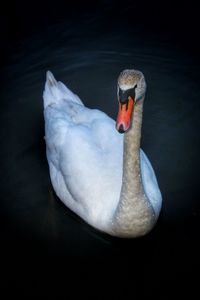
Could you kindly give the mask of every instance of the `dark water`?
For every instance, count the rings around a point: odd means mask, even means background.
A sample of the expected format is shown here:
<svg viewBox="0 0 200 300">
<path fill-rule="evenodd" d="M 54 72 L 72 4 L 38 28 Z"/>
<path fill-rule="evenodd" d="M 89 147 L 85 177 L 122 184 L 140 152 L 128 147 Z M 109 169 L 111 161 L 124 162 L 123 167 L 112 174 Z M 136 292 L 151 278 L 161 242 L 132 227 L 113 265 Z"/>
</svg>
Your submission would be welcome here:
<svg viewBox="0 0 200 300">
<path fill-rule="evenodd" d="M 117 22 L 113 24 L 100 13 L 84 12 L 76 23 L 73 19 L 51 22 L 44 28 L 17 38 L 1 68 L 1 101 L 0 122 L 1 144 L 0 152 L 1 166 L 1 256 L 3 264 L 4 287 L 8 293 L 11 287 L 28 295 L 40 290 L 43 295 L 60 295 L 69 287 L 67 278 L 86 279 L 104 272 L 104 280 L 108 282 L 114 279 L 116 289 L 121 277 L 130 282 L 136 293 L 148 296 L 157 293 L 161 299 L 170 299 L 171 289 L 194 291 L 196 286 L 194 273 L 199 266 L 199 204 L 198 200 L 199 140 L 199 100 L 200 96 L 199 81 L 199 65 L 194 54 L 187 48 L 178 43 L 174 36 L 171 40 L 165 31 L 164 38 L 160 31 L 148 30 L 141 26 L 130 27 L 129 23 Z M 70 89 L 77 93 L 87 106 L 99 108 L 115 119 L 117 113 L 116 80 L 121 69 L 133 67 L 140 70 L 145 74 L 148 87 L 145 103 L 142 137 L 142 147 L 148 156 L 156 172 L 163 198 L 163 205 L 161 215 L 155 228 L 148 236 L 133 240 L 121 240 L 98 233 L 68 210 L 56 197 L 51 186 L 45 153 L 42 93 L 44 85 L 46 71 L 51 70 L 57 79 L 67 84 Z"/>
</svg>

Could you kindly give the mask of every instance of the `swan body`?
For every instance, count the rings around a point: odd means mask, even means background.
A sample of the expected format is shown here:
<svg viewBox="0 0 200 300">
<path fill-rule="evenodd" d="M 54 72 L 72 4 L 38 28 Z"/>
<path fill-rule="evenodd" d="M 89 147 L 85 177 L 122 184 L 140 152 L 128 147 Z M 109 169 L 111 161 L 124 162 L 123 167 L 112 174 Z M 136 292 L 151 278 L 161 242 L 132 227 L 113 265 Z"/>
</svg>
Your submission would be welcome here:
<svg viewBox="0 0 200 300">
<path fill-rule="evenodd" d="M 47 159 L 49 166 L 51 180 L 54 190 L 63 203 L 88 223 L 97 229 L 112 235 L 122 237 L 135 237 L 146 234 L 155 224 L 160 211 L 162 199 L 154 171 L 145 153 L 139 148 L 134 149 L 136 143 L 133 144 L 132 152 L 133 156 L 131 161 L 134 161 L 134 155 L 137 159 L 133 165 L 132 180 L 126 180 L 125 170 L 126 166 L 125 162 L 125 136 L 132 132 L 132 127 L 128 132 L 123 135 L 118 132 L 115 127 L 115 121 L 104 113 L 96 109 L 90 109 L 84 106 L 81 100 L 61 82 L 57 82 L 51 72 L 48 71 L 43 97 L 44 101 L 45 135 Z M 139 139 L 136 133 L 134 138 Z M 127 181 L 130 186 L 126 188 Z M 134 169 L 138 169 L 137 173 Z"/>
</svg>

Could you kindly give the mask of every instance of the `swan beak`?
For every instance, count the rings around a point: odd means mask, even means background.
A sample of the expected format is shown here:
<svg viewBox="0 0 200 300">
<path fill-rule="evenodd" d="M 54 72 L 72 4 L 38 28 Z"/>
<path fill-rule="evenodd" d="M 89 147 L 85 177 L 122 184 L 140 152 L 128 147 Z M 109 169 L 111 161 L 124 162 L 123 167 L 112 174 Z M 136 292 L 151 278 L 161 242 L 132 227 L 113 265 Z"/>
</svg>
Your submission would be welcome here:
<svg viewBox="0 0 200 300">
<path fill-rule="evenodd" d="M 131 118 L 134 105 L 134 101 L 131 96 L 128 96 L 128 98 L 126 102 L 125 103 L 121 103 L 119 100 L 119 107 L 117 119 L 116 124 L 116 129 L 120 132 L 118 133 L 123 133 L 127 131 L 129 129 L 131 122 Z"/>
</svg>

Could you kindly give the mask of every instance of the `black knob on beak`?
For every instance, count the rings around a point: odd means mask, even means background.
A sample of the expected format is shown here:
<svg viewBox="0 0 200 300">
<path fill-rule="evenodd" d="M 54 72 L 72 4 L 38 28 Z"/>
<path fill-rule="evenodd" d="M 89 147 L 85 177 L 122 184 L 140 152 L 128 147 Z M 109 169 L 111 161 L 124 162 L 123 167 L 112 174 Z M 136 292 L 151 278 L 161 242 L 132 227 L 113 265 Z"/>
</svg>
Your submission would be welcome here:
<svg viewBox="0 0 200 300">
<path fill-rule="evenodd" d="M 119 101 L 122 105 L 126 103 L 128 99 L 129 94 L 128 96 L 128 90 L 124 91 L 120 89 L 119 90 Z"/>
<path fill-rule="evenodd" d="M 119 101 L 122 105 L 126 103 L 127 103 L 128 99 L 128 98 L 130 95 L 132 99 L 135 100 L 135 89 L 137 86 L 136 84 L 134 88 L 131 88 L 127 90 L 121 90 L 123 89 L 119 88 Z"/>
</svg>

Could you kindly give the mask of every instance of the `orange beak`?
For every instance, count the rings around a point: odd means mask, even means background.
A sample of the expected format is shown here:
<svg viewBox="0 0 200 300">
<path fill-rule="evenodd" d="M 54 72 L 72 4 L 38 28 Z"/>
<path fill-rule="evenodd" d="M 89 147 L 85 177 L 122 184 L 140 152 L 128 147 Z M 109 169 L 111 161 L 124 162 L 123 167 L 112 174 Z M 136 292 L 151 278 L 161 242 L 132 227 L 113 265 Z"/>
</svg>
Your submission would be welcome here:
<svg viewBox="0 0 200 300">
<path fill-rule="evenodd" d="M 123 104 L 119 102 L 119 109 L 116 124 L 116 128 L 120 133 L 124 133 L 125 132 L 129 129 L 131 121 L 132 112 L 134 107 L 134 101 L 131 96 L 129 96 L 127 102 Z"/>
</svg>

